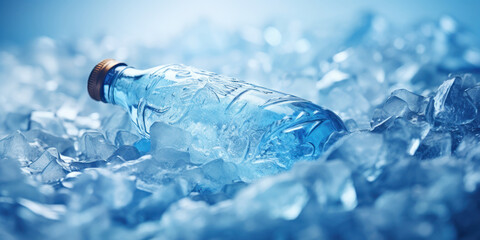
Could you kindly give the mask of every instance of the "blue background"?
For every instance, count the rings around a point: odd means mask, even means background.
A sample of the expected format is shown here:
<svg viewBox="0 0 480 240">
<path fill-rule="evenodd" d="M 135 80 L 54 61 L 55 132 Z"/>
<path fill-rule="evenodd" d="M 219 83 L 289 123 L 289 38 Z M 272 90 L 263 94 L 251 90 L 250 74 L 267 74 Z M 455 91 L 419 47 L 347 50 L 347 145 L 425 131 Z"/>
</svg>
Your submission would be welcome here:
<svg viewBox="0 0 480 240">
<path fill-rule="evenodd" d="M 96 1 L 92 0 L 78 1 L 56 1 L 52 0 L 38 1 L 25 1 L 3 0 L 0 3 L 0 46 L 24 43 L 40 36 L 46 36 L 56 39 L 90 37 L 106 34 L 129 41 L 144 42 L 148 43 L 166 40 L 179 33 L 186 27 L 190 26 L 201 19 L 209 20 L 216 25 L 231 29 L 247 25 L 257 26 L 273 19 L 286 21 L 297 20 L 307 25 L 313 25 L 320 31 L 328 32 L 346 26 L 356 19 L 360 14 L 366 11 L 372 11 L 384 16 L 394 24 L 400 26 L 406 26 L 425 19 L 435 19 L 442 15 L 447 14 L 452 16 L 465 26 L 478 35 L 480 31 L 480 18 L 478 12 L 480 8 L 480 1 L 476 0 L 449 1 L 443 0 L 432 0 L 420 1 L 416 0 L 390 1 L 375 0 L 369 1 L 343 0 L 339 1 L 308 1 L 304 0 L 290 1 L 265 1 L 245 0 L 223 1 L 154 1 L 150 0 L 140 1 Z"/>
</svg>

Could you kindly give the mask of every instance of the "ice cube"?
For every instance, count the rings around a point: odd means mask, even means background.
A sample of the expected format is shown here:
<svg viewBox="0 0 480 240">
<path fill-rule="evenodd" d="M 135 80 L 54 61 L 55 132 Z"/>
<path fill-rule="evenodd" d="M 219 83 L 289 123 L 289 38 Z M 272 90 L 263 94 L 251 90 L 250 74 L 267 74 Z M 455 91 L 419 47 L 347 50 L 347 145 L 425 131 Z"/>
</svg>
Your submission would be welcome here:
<svg viewBox="0 0 480 240">
<path fill-rule="evenodd" d="M 250 216 L 259 216 L 263 215 L 269 219 L 274 219 L 293 220 L 299 216 L 309 199 L 309 195 L 306 188 L 301 183 L 294 180 L 289 176 L 284 175 L 274 178 L 265 179 L 240 191 L 235 198 L 235 210 L 240 217 L 243 218 Z"/>
<path fill-rule="evenodd" d="M 152 150 L 151 155 L 165 168 L 181 168 L 185 166 L 186 164 L 190 162 L 190 155 L 188 152 L 182 151 L 177 150 L 172 148 L 155 148 L 157 149 Z"/>
<path fill-rule="evenodd" d="M 317 100 L 318 104 L 330 109 L 334 111 L 339 113 L 340 117 L 344 119 L 351 118 L 355 120 L 360 125 L 368 120 L 363 117 L 365 117 L 365 113 L 367 113 L 371 106 L 369 102 L 366 98 L 362 91 L 362 88 L 358 84 L 357 80 L 353 77 L 349 78 L 340 82 L 336 82 L 331 86 L 327 88 L 319 90 L 319 99 Z M 355 105 L 355 108 L 349 107 Z"/>
<path fill-rule="evenodd" d="M 353 210 L 357 205 L 357 198 L 356 193 L 351 176 L 351 171 L 347 165 L 339 160 L 335 160 L 322 164 L 299 165 L 298 168 L 304 167 L 309 169 L 302 170 L 302 174 L 306 173 L 304 177 L 314 180 L 313 187 L 316 196 L 316 200 L 322 209 Z"/>
<path fill-rule="evenodd" d="M 133 197 L 133 192 L 135 188 L 135 184 L 132 178 L 125 176 L 114 174 L 106 169 L 86 169 L 83 174 L 78 175 L 76 179 L 70 182 L 72 194 L 72 199 L 70 205 L 76 209 L 89 208 L 95 205 L 100 204 L 110 209 L 119 209 L 128 205 Z"/>
<path fill-rule="evenodd" d="M 133 146 L 137 148 L 138 151 L 143 155 L 149 152 L 150 152 L 151 148 L 151 143 L 150 139 L 142 138 L 133 144 Z"/>
<path fill-rule="evenodd" d="M 424 122 L 413 123 L 403 118 L 399 118 L 394 120 L 390 126 L 384 132 L 384 138 L 387 144 L 388 153 L 387 151 L 388 158 L 393 159 L 400 159 L 406 154 L 410 155 L 414 155 L 417 150 L 419 146 L 421 141 L 425 138 L 430 131 L 431 127 L 428 123 Z"/>
<path fill-rule="evenodd" d="M 186 196 L 188 189 L 185 188 L 184 184 L 184 180 L 181 180 L 158 186 L 152 194 L 145 197 L 141 199 L 135 207 L 137 212 L 135 212 L 135 216 L 140 216 L 145 219 L 152 220 L 161 219 L 162 215 L 172 204 Z"/>
<path fill-rule="evenodd" d="M 74 141 L 69 138 L 67 138 L 56 136 L 39 129 L 33 129 L 24 133 L 24 134 L 28 140 L 45 148 L 52 147 L 56 148 L 60 154 L 68 156 L 76 156 L 76 151 L 74 145 Z"/>
<path fill-rule="evenodd" d="M 222 187 L 222 191 L 225 195 L 228 198 L 226 199 L 232 198 L 242 189 L 249 185 L 248 184 L 242 181 L 240 181 L 230 184 L 226 184 L 226 185 Z"/>
<path fill-rule="evenodd" d="M 370 124 L 371 127 L 373 132 L 382 132 L 386 129 L 391 126 L 391 125 L 395 119 L 393 116 L 391 116 L 381 108 L 377 108 L 373 111 L 373 115 Z"/>
<path fill-rule="evenodd" d="M 60 180 L 65 176 L 65 172 L 63 168 L 56 162 L 60 157 L 58 151 L 54 148 L 48 148 L 41 156 L 30 164 L 29 163 L 28 169 L 35 175 L 37 175 L 42 182 L 47 183 L 56 182 Z"/>
<path fill-rule="evenodd" d="M 125 145 L 132 145 L 139 140 L 140 140 L 140 137 L 136 134 L 134 134 L 128 131 L 121 130 L 117 132 L 115 139 L 115 145 L 119 147 Z"/>
<path fill-rule="evenodd" d="M 160 188 L 163 182 L 171 182 L 174 177 L 178 176 L 178 175 L 169 171 L 165 170 L 165 165 L 157 160 L 150 155 L 145 155 L 135 160 L 128 161 L 121 164 L 112 166 L 111 169 L 116 173 L 120 173 L 129 175 L 137 177 L 137 188 L 143 191 L 154 192 Z"/>
<path fill-rule="evenodd" d="M 112 157 L 118 157 L 122 159 L 124 161 L 134 160 L 139 158 L 141 156 L 139 152 L 135 147 L 127 145 L 125 145 L 120 147 L 112 154 L 111 158 Z"/>
<path fill-rule="evenodd" d="M 115 111 L 108 117 L 102 120 L 102 129 L 105 130 L 108 141 L 109 140 L 112 142 L 116 142 L 116 138 L 118 133 L 120 130 L 128 132 L 136 132 L 135 126 L 134 128 L 131 118 L 127 115 L 129 114 L 119 109 L 115 109 Z"/>
<path fill-rule="evenodd" d="M 187 132 L 179 128 L 160 122 L 156 122 L 151 126 L 150 131 L 151 140 L 152 146 L 152 151 L 158 148 L 170 148 L 181 151 L 187 151 L 190 145 L 192 140 L 192 136 Z"/>
<path fill-rule="evenodd" d="M 408 105 L 409 110 L 418 113 L 423 112 L 426 106 L 426 102 L 424 101 L 424 97 L 411 92 L 405 89 L 399 89 L 392 92 L 391 95 L 401 99 L 407 103 Z"/>
<path fill-rule="evenodd" d="M 396 96 L 392 96 L 387 99 L 383 105 L 382 109 L 390 116 L 397 117 L 401 117 L 407 114 L 409 110 L 408 108 L 408 104 L 404 101 Z"/>
<path fill-rule="evenodd" d="M 393 161 L 393 159 L 386 159 L 386 148 L 384 144 L 384 137 L 380 134 L 368 132 L 355 132 L 341 139 L 336 143 L 332 145 L 328 151 L 320 159 L 331 160 L 340 159 L 363 173 L 366 178 L 370 181 L 374 180 L 378 177 L 385 165 L 387 165 L 389 161 Z"/>
<path fill-rule="evenodd" d="M 29 165 L 28 167 L 34 175 L 37 175 L 42 182 L 47 183 L 57 182 L 65 176 L 65 172 L 61 166 L 57 162 L 60 157 L 56 148 L 49 148 L 36 160 Z"/>
<path fill-rule="evenodd" d="M 477 108 L 478 110 L 480 106 L 480 86 L 478 85 L 473 87 L 472 87 L 466 90 L 466 93 L 470 98 Z"/>
<path fill-rule="evenodd" d="M 112 155 L 116 148 L 112 144 L 107 141 L 102 133 L 96 132 L 85 132 L 79 141 L 79 150 L 82 152 L 81 159 L 82 162 L 92 162 L 100 160 L 104 160 L 108 159 L 108 157 Z"/>
<path fill-rule="evenodd" d="M 438 157 L 447 156 L 451 155 L 452 147 L 452 141 L 451 134 L 447 132 L 437 132 L 431 131 L 420 144 L 416 152 L 415 151 L 415 156 L 421 159 L 430 159 Z"/>
<path fill-rule="evenodd" d="M 236 181 L 240 181 L 240 177 L 238 175 L 237 168 L 235 164 L 228 162 L 226 162 L 221 159 L 217 159 L 209 162 L 202 166 L 202 171 L 204 175 L 206 182 L 201 183 L 205 189 L 208 189 L 214 192 L 219 191 L 225 185 L 234 183 Z"/>
<path fill-rule="evenodd" d="M 456 77 L 444 82 L 438 89 L 434 98 L 430 101 L 426 115 L 430 123 L 434 123 L 437 122 L 443 126 L 448 128 L 452 125 L 461 125 L 470 123 L 477 117 L 477 110 L 475 106 L 465 93 L 465 89 L 469 87 L 469 85 L 465 86 L 464 82 L 461 77 Z"/>
<path fill-rule="evenodd" d="M 10 135 L 0 140 L 0 157 L 5 158 L 9 158 L 16 159 L 20 162 L 23 167 L 27 165 L 40 156 L 41 152 L 36 148 L 30 145 L 25 136 L 21 132 L 17 131 L 17 132 Z"/>
</svg>

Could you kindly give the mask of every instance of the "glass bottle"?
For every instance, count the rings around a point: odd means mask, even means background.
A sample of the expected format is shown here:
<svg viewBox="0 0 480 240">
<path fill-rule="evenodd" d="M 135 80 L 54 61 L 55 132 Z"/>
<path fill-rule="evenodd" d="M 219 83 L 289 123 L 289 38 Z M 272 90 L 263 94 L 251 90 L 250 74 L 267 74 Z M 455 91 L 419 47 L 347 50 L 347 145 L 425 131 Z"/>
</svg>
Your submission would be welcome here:
<svg viewBox="0 0 480 240">
<path fill-rule="evenodd" d="M 182 65 L 164 65 L 144 70 L 139 70 L 111 59 L 106 59 L 95 66 L 89 78 L 88 90 L 91 97 L 98 101 L 119 105 L 128 111 L 139 132 L 146 138 L 150 138 L 150 127 L 156 122 L 162 122 L 182 129 L 192 135 L 192 143 L 190 147 L 191 162 L 202 163 L 218 158 L 239 164 L 245 164 L 256 169 L 258 174 L 272 174 L 290 168 L 295 161 L 317 159 L 325 149 L 325 144 L 334 133 L 347 131 L 339 117 L 332 112 L 302 98 L 261 87 L 232 78 Z"/>
</svg>

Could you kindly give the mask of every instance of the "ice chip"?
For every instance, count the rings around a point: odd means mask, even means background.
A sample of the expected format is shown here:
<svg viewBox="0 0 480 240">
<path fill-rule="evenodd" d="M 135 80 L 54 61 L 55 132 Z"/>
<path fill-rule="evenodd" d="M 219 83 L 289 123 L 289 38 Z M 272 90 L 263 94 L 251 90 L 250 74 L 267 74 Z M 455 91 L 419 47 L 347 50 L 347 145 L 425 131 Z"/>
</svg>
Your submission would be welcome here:
<svg viewBox="0 0 480 240">
<path fill-rule="evenodd" d="M 202 166 L 202 170 L 204 174 L 206 180 L 203 184 L 205 189 L 210 189 L 215 192 L 220 190 L 225 185 L 234 183 L 236 181 L 240 181 L 240 177 L 238 175 L 237 168 L 235 164 L 228 162 L 226 162 L 221 159 L 217 159 L 209 162 Z"/>
<path fill-rule="evenodd" d="M 128 175 L 135 176 L 137 179 L 136 187 L 142 191 L 153 192 L 157 191 L 159 188 L 163 188 L 161 183 L 167 182 L 171 182 L 173 177 L 179 176 L 176 174 L 169 174 L 170 172 L 165 170 L 165 163 L 163 163 L 154 158 L 150 155 L 145 155 L 137 159 L 125 162 L 121 164 L 112 166 L 111 169 L 116 173 L 120 173 Z M 175 165 L 171 167 L 175 169 Z"/>
<path fill-rule="evenodd" d="M 19 160 L 22 166 L 24 166 L 30 163 L 38 157 L 42 153 L 38 149 L 30 145 L 25 136 L 20 132 L 16 132 L 0 140 L 0 158 L 10 158 Z"/>
<path fill-rule="evenodd" d="M 365 132 L 355 132 L 341 139 L 336 143 L 332 145 L 330 149 L 322 157 L 323 159 L 330 160 L 340 159 L 350 165 L 355 167 L 359 171 L 363 173 L 369 180 L 375 180 L 382 171 L 385 165 L 387 165 L 389 160 L 391 161 L 394 159 L 386 159 L 386 150 L 384 144 L 384 137 L 380 134 Z"/>
<path fill-rule="evenodd" d="M 346 119 L 350 118 L 355 120 L 358 125 L 362 126 L 364 122 L 369 122 L 365 115 L 369 110 L 371 106 L 369 102 L 366 98 L 362 91 L 358 86 L 355 79 L 351 78 L 340 82 L 335 83 L 330 87 L 319 91 L 319 97 L 318 102 L 328 108 L 338 112 L 341 118 Z M 355 105 L 355 108 L 349 107 Z"/>
<path fill-rule="evenodd" d="M 58 157 L 58 153 L 55 148 L 50 148 L 45 151 L 41 156 L 30 164 L 28 165 L 29 171 L 30 169 L 32 173 L 41 173 L 51 162 L 56 160 Z"/>
<path fill-rule="evenodd" d="M 382 132 L 386 129 L 392 124 L 395 119 L 395 118 L 391 116 L 381 108 L 377 108 L 373 111 L 373 115 L 370 124 L 371 127 L 373 132 Z"/>
<path fill-rule="evenodd" d="M 108 139 L 112 142 L 116 142 L 116 139 L 119 131 L 125 131 L 129 132 L 136 131 L 135 127 L 134 127 L 130 117 L 129 117 L 127 113 L 123 111 L 119 111 L 119 109 L 114 109 L 117 111 L 115 111 L 109 116 L 103 119 L 101 124 L 103 128 L 106 132 L 107 139 Z M 118 140 L 123 140 L 124 135 Z M 128 137 L 127 133 L 126 136 L 124 137 Z"/>
<path fill-rule="evenodd" d="M 430 121 L 438 122 L 447 126 L 450 124 L 455 125 L 460 125 L 467 124 L 473 121 L 477 114 L 477 109 L 465 92 L 465 88 L 469 87 L 464 85 L 462 80 L 459 76 L 446 81 L 439 87 L 435 96 L 429 104 L 427 115 L 431 117 Z"/>
<path fill-rule="evenodd" d="M 134 143 L 133 146 L 137 148 L 138 151 L 143 155 L 147 153 L 151 150 L 151 143 L 149 139 L 143 138 Z"/>
<path fill-rule="evenodd" d="M 388 158 L 393 159 L 401 159 L 405 154 L 412 155 L 415 153 L 418 148 L 420 143 L 427 135 L 432 127 L 428 123 L 424 122 L 419 122 L 413 123 L 403 118 L 396 118 L 392 123 L 387 129 L 383 132 L 385 141 L 388 142 L 387 147 L 388 151 L 387 152 Z"/>
<path fill-rule="evenodd" d="M 117 146 L 128 145 L 132 145 L 139 140 L 140 140 L 140 138 L 139 136 L 128 131 L 121 130 L 117 132 L 115 139 L 115 145 Z"/>
<path fill-rule="evenodd" d="M 71 204 L 75 204 L 77 208 L 88 207 L 98 204 L 103 204 L 107 207 L 113 209 L 119 209 L 128 205 L 133 197 L 133 192 L 135 185 L 133 179 L 125 176 L 113 174 L 112 172 L 104 169 L 88 169 L 83 173 L 70 183 L 74 198 Z"/>
<path fill-rule="evenodd" d="M 74 141 L 69 138 L 62 137 L 56 136 L 38 129 L 33 129 L 24 133 L 24 134 L 28 140 L 37 144 L 44 148 L 53 147 L 57 149 L 60 154 L 68 156 L 76 156 L 76 151 L 74 145 Z"/>
<path fill-rule="evenodd" d="M 475 105 L 477 109 L 478 110 L 480 106 L 480 86 L 475 86 L 466 90 L 466 94 L 467 94 Z"/>
<path fill-rule="evenodd" d="M 394 96 L 405 101 L 408 105 L 409 110 L 418 113 L 423 112 L 426 106 L 426 102 L 424 101 L 424 97 L 411 92 L 405 89 L 397 89 L 391 93 L 391 96 Z"/>
<path fill-rule="evenodd" d="M 389 115 L 395 117 L 401 117 L 403 116 L 409 111 L 407 103 L 401 99 L 395 96 L 394 96 L 387 99 L 383 106 L 383 110 Z"/>
<path fill-rule="evenodd" d="M 150 130 L 152 149 L 161 148 L 171 148 L 182 151 L 187 151 L 192 139 L 191 135 L 187 132 L 179 128 L 160 122 L 156 122 L 151 126 Z"/>
<path fill-rule="evenodd" d="M 283 176 L 265 179 L 242 190 L 238 194 L 235 199 L 237 215 L 246 216 L 253 215 L 253 216 L 266 214 L 267 218 L 276 219 L 293 220 L 301 213 L 309 198 L 308 192 L 302 184 L 293 180 L 287 176 L 283 175 Z"/>
<path fill-rule="evenodd" d="M 231 184 L 227 184 L 223 186 L 221 191 L 223 192 L 228 199 L 231 198 L 233 198 L 239 191 L 247 186 L 248 186 L 248 184 L 242 181 L 239 181 Z"/>
<path fill-rule="evenodd" d="M 135 147 L 127 145 L 126 145 L 119 147 L 112 155 L 112 157 L 119 157 L 123 160 L 126 161 L 138 159 L 141 156 L 139 152 Z"/>
<path fill-rule="evenodd" d="M 114 152 L 116 148 L 106 140 L 103 134 L 98 132 L 85 132 L 79 141 L 79 148 L 82 153 L 81 157 L 83 162 L 92 162 L 100 160 L 106 160 Z"/>
<path fill-rule="evenodd" d="M 162 215 L 170 206 L 174 204 L 187 195 L 186 190 L 182 185 L 181 181 L 177 181 L 175 182 L 171 182 L 163 185 L 159 185 L 152 194 L 150 194 L 140 200 L 136 207 L 137 212 L 135 214 L 145 219 L 152 220 L 159 219 L 166 215 Z"/>
<path fill-rule="evenodd" d="M 170 168 L 179 168 L 184 167 L 189 161 L 190 163 L 190 152 L 180 151 L 173 148 L 156 148 L 151 151 L 152 156 L 158 161 L 162 164 L 163 167 Z"/>
<path fill-rule="evenodd" d="M 316 178 L 313 188 L 315 192 L 317 202 L 323 210 L 329 208 L 343 210 L 351 210 L 355 208 L 357 204 L 357 199 L 355 189 L 351 177 L 351 172 L 347 165 L 339 160 L 335 160 L 322 164 L 317 164 L 312 166 L 307 170 L 311 175 L 315 172 L 317 172 L 318 176 L 310 176 Z"/>
<path fill-rule="evenodd" d="M 430 159 L 438 157 L 447 156 L 451 155 L 452 147 L 452 139 L 450 133 L 438 132 L 431 131 L 420 144 L 415 154 L 419 159 Z"/>
<path fill-rule="evenodd" d="M 65 176 L 65 172 L 63 168 L 56 162 L 60 158 L 58 151 L 54 148 L 49 148 L 37 159 L 31 163 L 28 167 L 32 174 L 37 175 L 42 182 L 46 183 L 57 182 Z"/>
</svg>

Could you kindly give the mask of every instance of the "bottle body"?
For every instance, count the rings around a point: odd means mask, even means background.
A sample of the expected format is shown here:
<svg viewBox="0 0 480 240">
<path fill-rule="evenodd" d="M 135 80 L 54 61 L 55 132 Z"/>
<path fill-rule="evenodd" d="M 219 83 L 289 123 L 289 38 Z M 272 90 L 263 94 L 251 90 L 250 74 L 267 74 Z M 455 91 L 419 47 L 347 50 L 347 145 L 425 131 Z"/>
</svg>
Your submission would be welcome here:
<svg viewBox="0 0 480 240">
<path fill-rule="evenodd" d="M 105 101 L 121 105 L 128 110 L 141 133 L 148 139 L 151 125 L 156 122 L 161 122 L 184 129 L 192 135 L 192 161 L 200 163 L 218 158 L 237 163 L 242 163 L 260 166 L 264 171 L 275 172 L 290 168 L 295 161 L 301 159 L 316 159 L 324 150 L 324 144 L 332 133 L 346 131 L 342 121 L 332 112 L 301 98 L 271 90 L 231 78 L 181 65 L 166 65 L 142 71 L 123 66 L 111 70 L 105 79 L 104 93 Z"/>
</svg>

